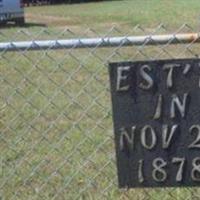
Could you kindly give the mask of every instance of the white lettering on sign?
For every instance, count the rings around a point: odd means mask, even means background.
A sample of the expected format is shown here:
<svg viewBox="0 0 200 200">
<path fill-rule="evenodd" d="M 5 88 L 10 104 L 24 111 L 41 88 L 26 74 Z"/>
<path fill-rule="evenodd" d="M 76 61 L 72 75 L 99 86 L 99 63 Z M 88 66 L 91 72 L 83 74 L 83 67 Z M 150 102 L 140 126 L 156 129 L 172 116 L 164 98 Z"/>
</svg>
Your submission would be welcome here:
<svg viewBox="0 0 200 200">
<path fill-rule="evenodd" d="M 183 175 L 185 172 L 186 159 L 183 157 L 173 157 L 170 163 L 164 160 L 163 158 L 159 157 L 152 160 L 152 177 L 153 181 L 158 182 L 164 182 L 168 177 L 167 168 L 172 162 L 173 166 L 172 167 L 177 168 L 175 177 L 174 178 L 176 182 L 181 182 L 183 179 Z M 193 181 L 198 182 L 200 182 L 200 157 L 195 157 L 192 161 L 192 168 L 190 172 L 190 177 Z M 143 169 L 145 165 L 145 161 L 142 159 L 141 158 L 138 162 L 138 181 L 139 183 L 143 183 L 145 180 L 149 179 L 149 176 L 145 177 L 145 175 L 143 171 Z"/>
<path fill-rule="evenodd" d="M 163 99 L 161 94 L 159 94 L 157 104 L 155 113 L 153 119 L 160 119 L 160 118 L 162 114 L 162 107 Z"/>
<path fill-rule="evenodd" d="M 130 85 L 126 83 L 128 82 L 126 81 L 128 76 L 128 73 L 130 69 L 130 66 L 121 66 L 123 67 L 118 67 L 117 70 L 117 80 L 116 91 L 127 91 L 129 89 Z"/>
<path fill-rule="evenodd" d="M 168 70 L 167 83 L 167 88 L 172 88 L 173 86 L 173 76 L 174 68 L 180 67 L 180 65 L 178 64 L 167 64 L 165 65 L 164 66 L 164 70 Z"/>
<path fill-rule="evenodd" d="M 154 130 L 151 126 L 147 125 L 143 127 L 141 131 L 141 143 L 145 148 L 150 150 L 155 147 L 156 143 L 157 140 L 155 131 Z M 150 138 L 147 144 L 147 136 L 148 134 L 151 139 Z"/>
<path fill-rule="evenodd" d="M 139 85 L 139 87 L 145 90 L 147 90 L 153 87 L 153 81 L 152 77 L 145 71 L 150 71 L 152 70 L 150 66 L 148 65 L 143 65 L 140 69 L 140 73 L 142 77 L 146 82 L 145 85 L 142 81 Z"/>
<path fill-rule="evenodd" d="M 196 134 L 197 135 L 195 140 L 189 145 L 189 148 L 200 148 L 200 125 L 193 125 L 189 130 L 190 134 L 191 134 L 195 133 L 195 129 L 197 131 Z"/>
<path fill-rule="evenodd" d="M 154 81 L 155 77 L 153 77 L 152 72 L 156 69 L 147 64 L 140 66 L 140 68 L 138 74 L 141 78 L 140 80 L 142 79 L 143 80 L 138 83 L 137 83 L 139 88 L 145 90 L 149 90 L 153 88 L 155 80 Z M 117 67 L 117 74 L 116 87 L 116 91 L 127 91 L 130 87 L 130 83 L 128 82 L 128 78 L 130 75 L 130 66 L 121 66 Z M 165 81 L 167 89 L 172 89 L 174 86 L 174 73 L 175 69 L 178 69 L 182 66 L 179 64 L 172 63 L 174 64 L 164 64 L 162 70 L 167 72 L 166 80 Z M 191 64 L 185 64 L 185 66 L 183 70 L 178 70 L 181 72 L 178 74 L 182 75 L 181 74 L 185 76 L 188 74 L 192 67 Z M 198 86 L 200 87 L 200 80 L 199 78 Z"/>
<path fill-rule="evenodd" d="M 179 126 L 176 124 L 172 125 L 171 127 L 165 124 L 163 126 L 162 124 L 161 134 L 157 134 L 151 125 L 146 125 L 140 129 L 137 128 L 137 126 L 132 126 L 130 133 L 128 132 L 126 128 L 122 127 L 120 130 L 120 137 L 119 142 L 120 150 L 122 151 L 126 149 L 128 146 L 129 150 L 133 150 L 135 145 L 136 145 L 136 141 L 138 144 L 139 140 L 135 141 L 135 136 L 136 134 L 140 136 L 140 143 L 145 149 L 150 150 L 154 148 L 157 144 L 157 138 L 160 137 L 161 137 L 162 144 L 162 148 L 165 149 L 169 148 L 169 147 L 172 143 L 173 138 Z"/>
<path fill-rule="evenodd" d="M 193 168 L 191 172 L 191 176 L 193 181 L 200 181 L 200 157 L 195 157 L 197 158 L 193 159 L 192 164 Z"/>
<path fill-rule="evenodd" d="M 182 118 L 186 117 L 185 116 L 186 110 L 186 106 L 189 106 L 188 95 L 189 97 L 188 93 L 185 93 L 183 96 L 182 102 L 176 94 L 173 94 L 171 98 L 170 116 L 170 118 L 176 118 L 178 111 Z M 159 94 L 156 107 L 155 112 L 153 118 L 154 120 L 159 119 L 162 117 L 162 110 L 164 106 L 163 100 L 163 96 Z"/>
<path fill-rule="evenodd" d="M 127 131 L 126 132 L 125 128 L 121 128 L 120 140 L 119 140 L 120 142 L 119 147 L 120 145 L 120 150 L 123 151 L 126 147 L 125 148 L 126 144 L 127 144 L 130 149 L 133 149 L 134 145 L 135 130 L 136 128 L 134 125 L 131 130 L 131 134 L 129 135 Z"/>
<path fill-rule="evenodd" d="M 165 168 L 167 164 L 167 162 L 163 160 L 163 159 L 159 157 L 159 158 L 154 159 L 152 164 L 153 166 L 152 176 L 155 181 L 158 182 L 163 182 L 165 181 L 167 177 L 167 172 L 166 174 Z"/>
<path fill-rule="evenodd" d="M 177 123 L 175 126 L 174 124 L 170 130 L 169 132 L 169 126 L 167 125 L 163 125 L 162 130 L 163 128 L 162 133 L 162 147 L 163 149 L 167 149 L 171 143 L 172 139 L 172 138 L 174 135 L 174 134 L 178 127 Z"/>
<path fill-rule="evenodd" d="M 138 173 L 138 180 L 141 184 L 142 183 L 144 182 L 143 169 L 144 161 L 142 158 L 140 161 L 139 159 Z"/>
<path fill-rule="evenodd" d="M 186 92 L 183 96 L 182 104 L 178 96 L 174 94 L 173 96 L 172 94 L 172 98 L 170 112 L 170 116 L 171 118 L 175 118 L 176 116 L 176 110 L 178 110 L 181 115 L 182 119 L 183 118 L 185 117 L 186 105 L 187 100 L 188 96 L 188 95 Z"/>
<path fill-rule="evenodd" d="M 184 167 L 185 163 L 185 158 L 183 158 L 173 157 L 172 159 L 172 163 L 175 164 L 179 164 L 179 165 L 176 176 L 176 180 L 177 182 L 181 182 L 183 178 Z"/>
<path fill-rule="evenodd" d="M 200 184 L 200 157 L 198 157 L 200 152 L 200 121 L 199 123 L 200 111 L 198 109 L 200 81 L 200 62 L 192 59 L 180 60 L 173 61 L 163 60 L 153 61 L 129 62 L 114 66 L 115 68 L 114 86 L 111 80 L 112 95 L 113 105 L 113 109 L 119 111 L 114 115 L 114 122 L 116 133 L 116 141 L 119 176 L 119 187 L 132 187 L 183 186 L 194 186 Z M 114 71 L 110 71 L 111 79 Z"/>
</svg>

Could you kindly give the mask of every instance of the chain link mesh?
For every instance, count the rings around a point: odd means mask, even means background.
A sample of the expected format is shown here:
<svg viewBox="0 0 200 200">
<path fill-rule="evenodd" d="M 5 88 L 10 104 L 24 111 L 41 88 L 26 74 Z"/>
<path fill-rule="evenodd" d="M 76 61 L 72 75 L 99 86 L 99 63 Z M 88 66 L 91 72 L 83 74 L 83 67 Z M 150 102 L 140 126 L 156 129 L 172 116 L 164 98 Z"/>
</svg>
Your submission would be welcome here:
<svg viewBox="0 0 200 200">
<path fill-rule="evenodd" d="M 181 188 L 143 189 L 119 190 L 117 186 L 117 176 L 115 160 L 115 149 L 113 135 L 111 105 L 109 87 L 108 72 L 107 67 L 109 62 L 157 59 L 172 58 L 186 58 L 198 57 L 200 50 L 199 45 L 193 43 L 173 45 L 169 42 L 165 45 L 146 46 L 145 42 L 140 46 L 122 47 L 122 46 L 106 48 L 94 48 L 78 49 L 74 48 L 58 50 L 52 50 L 50 45 L 48 50 L 31 51 L 27 50 L 11 52 L 4 51 L 0 53 L 0 153 L 0 199 L 4 200 L 9 199 L 100 199 L 183 199 L 200 199 L 200 192 L 199 188 Z M 147 29 L 137 25 L 130 32 L 126 33 L 114 27 L 109 30 L 102 32 L 89 29 L 84 32 L 80 32 L 67 29 L 63 30 L 43 29 L 35 31 L 23 29 L 17 32 L 7 32 L 0 29 L 0 42 L 7 42 L 46 39 L 59 39 L 122 36 L 166 34 L 170 32 L 164 25 L 160 25 L 154 29 Z M 173 34 L 180 33 L 199 32 L 187 25 L 183 25 Z"/>
</svg>

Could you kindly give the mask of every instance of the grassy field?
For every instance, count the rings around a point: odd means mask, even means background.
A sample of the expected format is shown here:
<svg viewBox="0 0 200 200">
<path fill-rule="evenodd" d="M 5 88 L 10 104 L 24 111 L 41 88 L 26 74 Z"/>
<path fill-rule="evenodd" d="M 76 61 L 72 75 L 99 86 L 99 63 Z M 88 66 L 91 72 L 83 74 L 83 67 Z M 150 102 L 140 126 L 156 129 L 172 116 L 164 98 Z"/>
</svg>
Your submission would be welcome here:
<svg viewBox="0 0 200 200">
<path fill-rule="evenodd" d="M 53 31 L 52 36 L 47 34 L 43 37 L 51 37 L 60 36 L 61 31 L 67 28 L 71 29 L 76 32 L 76 34 L 83 34 L 88 28 L 96 30 L 97 33 L 102 34 L 106 34 L 111 27 L 117 27 L 121 31 L 125 33 L 130 32 L 131 29 L 138 24 L 146 28 L 151 32 L 161 23 L 165 25 L 169 31 L 174 31 L 184 24 L 188 24 L 195 29 L 198 29 L 200 25 L 200 5 L 198 0 L 146 0 L 121 0 L 117 1 L 109 1 L 94 3 L 63 5 L 50 6 L 32 7 L 27 7 L 25 10 L 27 24 L 24 29 L 26 32 L 30 32 L 29 38 L 35 38 L 39 31 L 47 27 Z M 4 34 L 9 38 L 22 39 L 24 38 L 15 33 L 21 28 L 10 25 L 0 29 L 3 34 L 0 35 L 0 41 L 4 39 Z M 28 40 L 28 34 L 27 37 L 23 37 Z"/>
<path fill-rule="evenodd" d="M 200 54 L 198 45 L 183 45 L 173 46 L 135 47 L 118 48 L 55 50 L 28 52 L 6 52 L 0 53 L 0 166 L 0 199 L 4 200 L 11 199 L 23 200 L 28 199 L 79 199 L 83 200 L 104 199 L 117 199 L 121 200 L 132 199 L 174 199 L 186 199 L 199 198 L 200 191 L 196 189 L 142 189 L 123 191 L 117 189 L 117 183 L 114 144 L 113 137 L 111 107 L 107 69 L 107 63 L 113 61 L 148 59 L 154 58 L 193 57 Z M 28 40 L 53 38 L 96 37 L 107 34 L 111 36 L 130 33 L 135 25 L 140 24 L 145 27 L 145 32 L 139 28 L 133 31 L 133 36 L 152 32 L 161 22 L 166 25 L 167 30 L 161 28 L 158 33 L 172 32 L 178 29 L 182 24 L 187 23 L 198 31 L 200 11 L 200 4 L 198 0 L 131 0 L 129 1 L 121 1 L 53 6 L 31 7 L 25 9 L 27 25 L 21 28 L 10 25 L 0 28 L 0 41 Z M 191 32 L 190 28 L 185 27 L 182 31 Z M 110 30 L 114 25 L 116 29 Z"/>
<path fill-rule="evenodd" d="M 134 26 L 138 24 L 144 25 L 150 27 L 158 25 L 159 23 L 163 23 L 173 28 L 181 25 L 186 22 L 192 26 L 200 24 L 200 16 L 199 12 L 200 8 L 199 0 L 189 0 L 191 1 L 183 0 L 131 0 L 123 0 L 121 1 L 111 1 L 100 3 L 76 4 L 68 6 L 58 5 L 60 6 L 40 7 L 32 7 L 26 9 L 28 20 L 36 22 L 42 22 L 50 26 L 75 26 L 88 27 L 109 26 L 113 24 L 120 25 L 130 25 Z"/>
</svg>

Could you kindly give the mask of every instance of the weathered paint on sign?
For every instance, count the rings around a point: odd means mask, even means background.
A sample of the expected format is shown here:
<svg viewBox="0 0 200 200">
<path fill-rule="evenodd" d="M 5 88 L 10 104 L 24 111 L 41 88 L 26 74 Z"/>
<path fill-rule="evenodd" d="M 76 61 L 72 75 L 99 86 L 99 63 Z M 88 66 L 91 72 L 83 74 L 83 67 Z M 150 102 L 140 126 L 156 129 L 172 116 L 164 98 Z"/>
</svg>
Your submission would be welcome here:
<svg viewBox="0 0 200 200">
<path fill-rule="evenodd" d="M 196 186 L 200 185 L 200 59 L 180 59 L 176 60 L 167 60 L 132 62 L 111 63 L 109 66 L 112 99 L 115 139 L 118 171 L 119 187 L 151 187 L 186 186 Z"/>
</svg>

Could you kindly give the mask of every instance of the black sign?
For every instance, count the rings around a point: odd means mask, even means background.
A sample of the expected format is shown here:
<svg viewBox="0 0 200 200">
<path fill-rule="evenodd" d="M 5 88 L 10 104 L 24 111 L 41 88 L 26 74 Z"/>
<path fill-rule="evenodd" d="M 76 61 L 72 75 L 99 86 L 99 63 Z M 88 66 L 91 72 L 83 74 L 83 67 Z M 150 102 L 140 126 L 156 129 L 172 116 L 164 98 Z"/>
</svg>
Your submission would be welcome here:
<svg viewBox="0 0 200 200">
<path fill-rule="evenodd" d="M 111 87 L 114 125 L 119 187 L 155 187 L 178 186 L 196 186 L 200 185 L 200 59 L 180 59 L 176 60 L 169 60 L 149 61 L 133 62 L 111 63 L 109 68 Z"/>
</svg>

